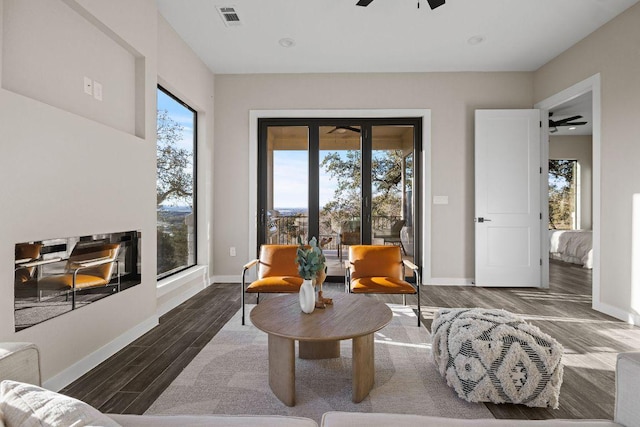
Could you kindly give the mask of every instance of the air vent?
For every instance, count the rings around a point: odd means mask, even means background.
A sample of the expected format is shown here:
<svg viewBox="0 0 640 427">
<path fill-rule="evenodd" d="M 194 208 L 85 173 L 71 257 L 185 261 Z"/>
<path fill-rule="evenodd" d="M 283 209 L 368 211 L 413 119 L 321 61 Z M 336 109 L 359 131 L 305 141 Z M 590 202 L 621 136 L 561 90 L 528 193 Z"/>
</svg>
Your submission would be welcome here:
<svg viewBox="0 0 640 427">
<path fill-rule="evenodd" d="M 221 16 L 224 23 L 227 27 L 233 26 L 237 26 L 241 25 L 241 22 L 239 16 L 235 7 L 228 7 L 230 6 L 225 7 L 217 6 L 216 8 Z"/>
</svg>

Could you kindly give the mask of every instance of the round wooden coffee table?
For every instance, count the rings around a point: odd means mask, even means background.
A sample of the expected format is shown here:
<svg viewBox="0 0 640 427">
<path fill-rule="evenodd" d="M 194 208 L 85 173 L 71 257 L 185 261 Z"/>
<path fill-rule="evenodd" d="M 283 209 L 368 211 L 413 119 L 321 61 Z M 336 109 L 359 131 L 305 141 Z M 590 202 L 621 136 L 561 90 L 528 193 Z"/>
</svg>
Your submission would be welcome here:
<svg viewBox="0 0 640 427">
<path fill-rule="evenodd" d="M 352 401 L 357 403 L 363 400 L 369 393 L 374 383 L 374 342 L 373 333 L 381 329 L 391 321 L 392 313 L 387 305 L 370 297 L 345 293 L 332 295 L 334 304 L 324 309 L 316 309 L 310 314 L 306 314 L 301 311 L 297 294 L 267 299 L 260 303 L 251 311 L 250 318 L 254 326 L 268 334 L 269 384 L 275 395 L 287 406 L 295 406 L 295 340 L 299 341 L 299 354 L 300 358 L 313 359 L 339 357 L 340 353 L 339 340 L 352 339 L 352 368 L 353 372 L 352 387 Z"/>
</svg>

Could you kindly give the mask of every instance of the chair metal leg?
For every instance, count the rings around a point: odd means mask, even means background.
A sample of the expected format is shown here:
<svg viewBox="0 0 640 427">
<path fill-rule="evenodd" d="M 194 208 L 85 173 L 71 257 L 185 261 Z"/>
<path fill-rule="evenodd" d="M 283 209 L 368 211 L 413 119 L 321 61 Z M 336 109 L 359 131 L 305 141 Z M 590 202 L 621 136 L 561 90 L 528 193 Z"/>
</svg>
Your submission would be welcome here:
<svg viewBox="0 0 640 427">
<path fill-rule="evenodd" d="M 72 283 L 72 310 L 75 310 L 76 306 L 76 278 L 78 271 L 77 269 L 76 269 L 73 274 Z"/>
<path fill-rule="evenodd" d="M 406 306 L 406 295 L 404 294 L 402 295 L 403 299 L 403 305 Z"/>
<path fill-rule="evenodd" d="M 116 264 L 117 284 L 117 291 L 120 292 L 121 290 L 121 281 L 119 265 L 119 261 L 117 259 L 116 261 L 115 260 Z"/>
<path fill-rule="evenodd" d="M 245 326 L 245 277 L 247 269 L 243 268 L 242 274 L 241 287 L 241 301 L 242 311 L 241 324 Z"/>
<path fill-rule="evenodd" d="M 417 310 L 418 316 L 417 326 L 420 327 L 421 323 L 421 313 L 420 292 L 420 275 L 418 271 L 415 272 L 416 277 L 416 281 L 417 301 Z"/>
<path fill-rule="evenodd" d="M 241 324 L 244 325 L 245 325 L 245 298 L 244 285 L 242 282 L 241 287 L 242 285 L 241 292 L 241 299 L 242 311 L 242 315 Z"/>
</svg>

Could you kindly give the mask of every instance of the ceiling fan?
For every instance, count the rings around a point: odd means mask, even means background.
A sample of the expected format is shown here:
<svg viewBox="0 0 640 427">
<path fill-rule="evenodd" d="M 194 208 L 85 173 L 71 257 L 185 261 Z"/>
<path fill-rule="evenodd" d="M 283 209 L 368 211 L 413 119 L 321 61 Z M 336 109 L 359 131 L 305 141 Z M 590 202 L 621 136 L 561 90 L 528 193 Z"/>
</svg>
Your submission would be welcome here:
<svg viewBox="0 0 640 427">
<path fill-rule="evenodd" d="M 427 0 L 429 4 L 429 5 L 432 10 L 440 6 L 442 6 L 445 2 L 445 0 Z M 359 0 L 356 4 L 356 5 L 365 7 L 369 5 L 373 0 Z M 419 4 L 418 2 L 418 6 L 419 8 Z"/>
<path fill-rule="evenodd" d="M 575 126 L 584 125 L 588 123 L 586 121 L 578 122 L 573 121 L 579 119 L 580 119 L 584 116 L 579 115 L 573 116 L 566 118 L 558 120 L 552 120 L 551 117 L 553 114 L 553 112 L 549 112 L 549 130 L 552 134 L 558 131 L 557 127 L 564 126 Z"/>
<path fill-rule="evenodd" d="M 339 133 L 345 133 L 345 131 L 350 131 L 358 133 L 362 131 L 358 128 L 357 128 L 349 126 L 337 126 L 331 130 L 326 133 L 329 134 L 336 132 Z"/>
</svg>

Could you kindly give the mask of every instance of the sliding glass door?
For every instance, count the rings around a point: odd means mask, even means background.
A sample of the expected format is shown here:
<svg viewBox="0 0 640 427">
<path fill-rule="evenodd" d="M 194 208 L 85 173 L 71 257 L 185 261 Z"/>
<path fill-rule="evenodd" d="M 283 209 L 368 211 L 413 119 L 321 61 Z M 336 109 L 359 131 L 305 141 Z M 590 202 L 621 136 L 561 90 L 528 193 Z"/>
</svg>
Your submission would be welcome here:
<svg viewBox="0 0 640 427">
<path fill-rule="evenodd" d="M 340 280 L 344 273 L 343 261 L 347 256 L 349 246 L 356 244 L 383 244 L 400 246 L 403 257 L 413 260 L 417 255 L 419 227 L 414 218 L 418 217 L 416 195 L 418 164 L 415 160 L 421 149 L 419 119 L 260 119 L 259 125 L 258 200 L 258 246 L 263 243 L 296 244 L 299 236 L 305 241 L 316 236 L 323 246 L 330 278 Z"/>
<path fill-rule="evenodd" d="M 319 232 L 322 239 L 326 242 L 324 252 L 328 260 L 329 276 L 335 276 L 341 274 L 339 270 L 346 246 L 361 243 L 362 193 L 361 173 L 362 165 L 362 142 L 360 126 L 343 126 L 329 125 L 319 127 L 319 162 L 318 166 L 319 182 Z"/>
<path fill-rule="evenodd" d="M 309 129 L 305 126 L 270 126 L 267 130 L 264 153 L 261 157 L 261 172 L 262 178 L 259 183 L 259 202 L 262 222 L 260 244 L 296 244 L 299 235 L 306 239 L 309 234 L 308 225 L 309 199 Z"/>
<path fill-rule="evenodd" d="M 371 183 L 371 235 L 373 244 L 389 244 L 399 246 L 404 257 L 413 260 L 414 250 L 413 221 L 415 204 L 413 199 L 414 175 L 414 126 L 372 126 Z"/>
</svg>

